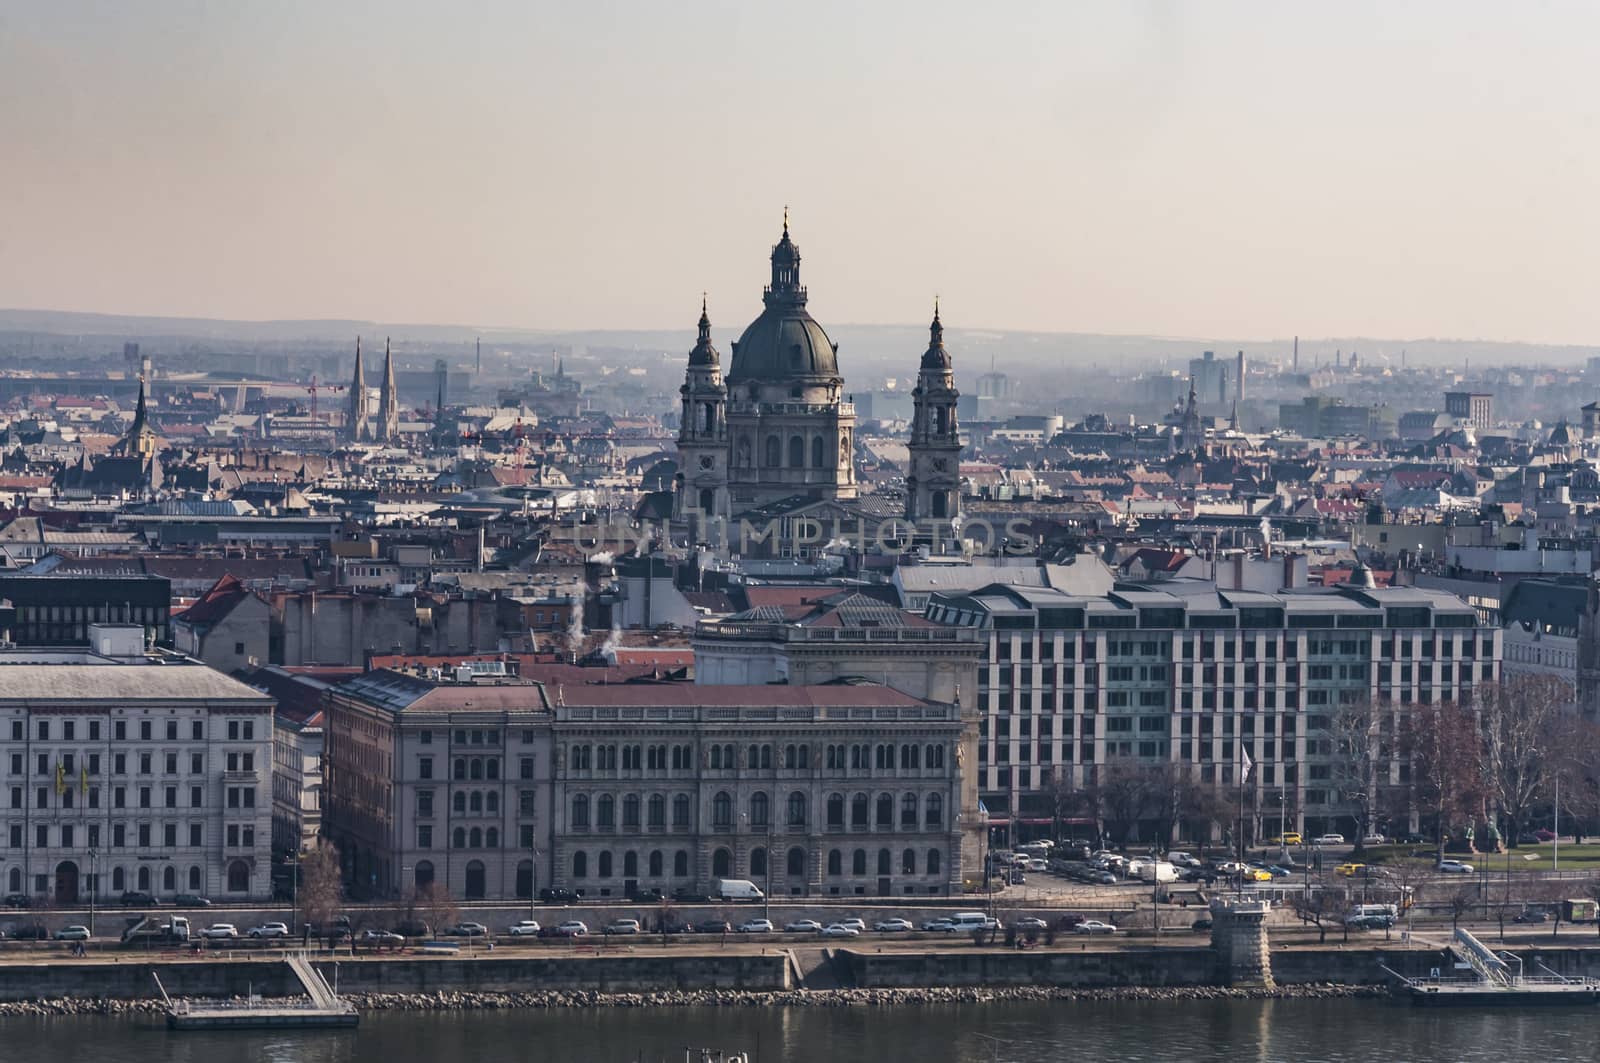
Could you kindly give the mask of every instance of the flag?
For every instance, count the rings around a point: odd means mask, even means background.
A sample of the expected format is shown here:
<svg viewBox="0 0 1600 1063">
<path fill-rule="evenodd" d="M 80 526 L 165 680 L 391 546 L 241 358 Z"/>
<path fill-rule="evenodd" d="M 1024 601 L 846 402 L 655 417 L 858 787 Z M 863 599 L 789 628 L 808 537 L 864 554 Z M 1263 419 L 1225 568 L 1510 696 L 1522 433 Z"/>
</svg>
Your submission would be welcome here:
<svg viewBox="0 0 1600 1063">
<path fill-rule="evenodd" d="M 63 763 L 58 761 L 56 765 L 55 780 L 55 788 L 58 796 L 62 795 L 66 792 L 67 786 L 65 779 L 65 768 Z"/>
<path fill-rule="evenodd" d="M 80 792 L 87 795 L 89 788 L 89 783 L 86 765 L 80 769 Z"/>
<path fill-rule="evenodd" d="M 1253 764 L 1247 750 L 1243 746 L 1241 742 L 1242 767 L 1241 768 L 1241 782 L 1247 780 Z"/>
</svg>

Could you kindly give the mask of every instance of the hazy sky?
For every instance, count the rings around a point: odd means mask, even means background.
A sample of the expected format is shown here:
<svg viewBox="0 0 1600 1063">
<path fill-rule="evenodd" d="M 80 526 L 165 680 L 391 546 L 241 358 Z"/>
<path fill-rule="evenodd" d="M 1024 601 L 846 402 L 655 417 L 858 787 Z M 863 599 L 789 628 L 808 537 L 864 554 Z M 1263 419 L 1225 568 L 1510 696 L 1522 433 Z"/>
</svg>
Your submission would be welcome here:
<svg viewBox="0 0 1600 1063">
<path fill-rule="evenodd" d="M 1430 336 L 1600 343 L 1600 3 L 1496 2 L 1179 3 L 687 2 L 112 2 L 0 0 L 0 306 L 249 318 L 330 317 L 544 327 L 691 327 L 704 288 L 719 327 L 752 318 L 786 202 L 815 312 L 824 323 L 922 322 L 937 291 L 949 326 L 1231 336 Z"/>
</svg>

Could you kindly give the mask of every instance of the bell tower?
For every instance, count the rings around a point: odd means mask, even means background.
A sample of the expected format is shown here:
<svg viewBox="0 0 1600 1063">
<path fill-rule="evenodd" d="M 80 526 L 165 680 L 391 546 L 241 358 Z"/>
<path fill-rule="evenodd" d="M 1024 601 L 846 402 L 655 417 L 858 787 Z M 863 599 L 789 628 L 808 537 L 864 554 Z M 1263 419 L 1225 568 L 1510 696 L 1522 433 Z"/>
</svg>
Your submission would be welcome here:
<svg viewBox="0 0 1600 1063">
<path fill-rule="evenodd" d="M 937 301 L 930 329 L 930 345 L 921 360 L 917 385 L 913 393 L 913 415 L 909 445 L 909 466 L 906 484 L 906 519 L 915 525 L 914 534 L 920 539 L 932 538 L 935 542 L 953 540 L 961 511 L 960 460 L 962 446 L 957 423 L 958 390 L 954 387 L 951 357 L 943 342 L 942 328 Z"/>
<path fill-rule="evenodd" d="M 673 518 L 695 542 L 713 540 L 713 522 L 729 517 L 728 470 L 729 453 L 726 413 L 728 390 L 721 375 L 720 354 L 713 345 L 706 301 L 703 296 L 697 341 L 689 356 L 685 382 L 681 388 L 681 416 L 678 447 L 679 470 L 675 481 Z"/>
</svg>

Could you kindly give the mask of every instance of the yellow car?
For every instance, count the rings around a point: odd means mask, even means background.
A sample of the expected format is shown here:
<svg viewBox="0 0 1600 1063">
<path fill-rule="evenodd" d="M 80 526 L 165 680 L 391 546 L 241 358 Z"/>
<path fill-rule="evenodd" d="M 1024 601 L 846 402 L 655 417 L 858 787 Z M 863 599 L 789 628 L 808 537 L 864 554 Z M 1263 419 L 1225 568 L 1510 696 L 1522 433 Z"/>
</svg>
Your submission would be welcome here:
<svg viewBox="0 0 1600 1063">
<path fill-rule="evenodd" d="M 1269 872 L 1265 870 L 1253 868 L 1246 868 L 1243 873 L 1243 877 L 1245 881 L 1265 882 L 1269 882 L 1273 880 L 1273 875 Z"/>
<path fill-rule="evenodd" d="M 1298 846 L 1303 844 L 1302 834 L 1296 832 L 1289 832 L 1271 839 L 1269 844 L 1278 845 L 1291 845 Z"/>
<path fill-rule="evenodd" d="M 1335 872 L 1340 875 L 1346 877 L 1355 877 L 1365 872 L 1367 865 L 1360 863 L 1345 863 L 1339 865 L 1335 868 Z"/>
</svg>

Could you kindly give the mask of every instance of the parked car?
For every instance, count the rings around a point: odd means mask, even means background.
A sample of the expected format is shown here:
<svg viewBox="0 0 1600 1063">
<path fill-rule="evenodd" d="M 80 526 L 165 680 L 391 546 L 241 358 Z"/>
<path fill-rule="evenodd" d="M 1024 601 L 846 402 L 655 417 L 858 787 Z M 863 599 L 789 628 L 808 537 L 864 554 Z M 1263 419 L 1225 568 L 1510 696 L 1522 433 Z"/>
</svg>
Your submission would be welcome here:
<svg viewBox="0 0 1600 1063">
<path fill-rule="evenodd" d="M 685 887 L 681 887 L 674 890 L 672 895 L 675 902 L 688 904 L 697 903 L 704 903 L 712 899 L 704 894 Z"/>
<path fill-rule="evenodd" d="M 1116 884 L 1118 880 L 1115 874 L 1108 870 L 1102 870 L 1095 873 L 1092 879 L 1093 882 L 1104 885 L 1112 885 Z"/>
<path fill-rule="evenodd" d="M 30 908 L 32 905 L 32 899 L 29 895 L 22 893 L 9 893 L 4 897 L 4 902 L 7 907 L 16 908 Z"/>
<path fill-rule="evenodd" d="M 732 925 L 723 919 L 705 919 L 696 924 L 694 928 L 696 933 L 725 933 L 732 932 Z"/>
<path fill-rule="evenodd" d="M 1194 920 L 1191 926 L 1192 932 L 1199 933 L 1210 932 L 1213 927 L 1213 920 L 1208 916 L 1203 916 Z"/>
<path fill-rule="evenodd" d="M 1383 834 L 1379 833 L 1366 835 L 1361 839 L 1363 846 L 1381 846 L 1387 844 L 1387 839 Z"/>
<path fill-rule="evenodd" d="M 131 907 L 135 906 L 148 907 L 156 907 L 161 903 L 150 893 L 143 891 L 130 890 L 122 893 L 120 903 L 124 906 Z"/>
<path fill-rule="evenodd" d="M 1541 828 L 1532 832 L 1537 840 L 1542 843 L 1550 842 L 1555 840 L 1558 835 L 1547 829 Z"/>
<path fill-rule="evenodd" d="M 1117 926 L 1098 920 L 1084 920 L 1073 929 L 1075 933 L 1088 935 L 1113 934 L 1117 932 Z"/>
<path fill-rule="evenodd" d="M 1270 844 L 1282 846 L 1287 845 L 1298 846 L 1303 844 L 1303 838 L 1301 833 L 1297 832 L 1286 832 L 1270 839 Z"/>
<path fill-rule="evenodd" d="M 815 920 L 806 919 L 786 924 L 783 930 L 787 933 L 816 933 L 822 930 L 824 926 Z"/>
<path fill-rule="evenodd" d="M 1447 874 L 1472 874 L 1476 872 L 1472 864 L 1452 859 L 1439 860 L 1437 872 Z"/>
<path fill-rule="evenodd" d="M 836 937 L 849 938 L 859 936 L 860 932 L 857 928 L 839 923 L 835 923 L 825 927 L 819 932 L 819 936 L 832 938 Z"/>
<path fill-rule="evenodd" d="M 639 920 L 630 918 L 621 918 L 610 921 L 603 929 L 603 933 L 607 935 L 636 935 L 642 933 L 642 927 Z"/>
<path fill-rule="evenodd" d="M 866 924 L 864 920 L 858 917 L 849 917 L 843 919 L 833 920 L 836 925 L 842 925 L 854 928 L 859 932 L 865 932 L 866 928 Z"/>
<path fill-rule="evenodd" d="M 407 939 L 402 935 L 392 931 L 377 929 L 367 929 L 362 932 L 357 939 L 362 944 L 372 948 L 391 947 L 400 947 L 405 945 Z"/>
<path fill-rule="evenodd" d="M 90 939 L 90 933 L 87 927 L 80 925 L 71 925 L 58 930 L 53 936 L 56 941 L 86 941 Z"/>
<path fill-rule="evenodd" d="M 1368 866 L 1363 863 L 1348 862 L 1339 864 L 1335 868 L 1335 873 L 1344 877 L 1355 877 L 1361 875 Z"/>
<path fill-rule="evenodd" d="M 14 940 L 47 940 L 50 935 L 46 927 L 41 922 L 19 926 L 7 931 L 7 936 Z"/>
<path fill-rule="evenodd" d="M 1025 931 L 1029 930 L 1040 931 L 1048 930 L 1049 925 L 1046 920 L 1036 917 L 1024 917 L 1014 921 L 1013 925 L 1016 929 Z"/>
<path fill-rule="evenodd" d="M 749 920 L 740 924 L 737 928 L 738 933 L 775 933 L 775 928 L 770 920 L 763 918 Z"/>
<path fill-rule="evenodd" d="M 1342 834 L 1336 833 L 1326 833 L 1314 839 L 1314 844 L 1321 845 L 1342 845 L 1346 844 L 1345 838 Z"/>
<path fill-rule="evenodd" d="M 284 938 L 289 937 L 289 931 L 286 923 L 273 921 L 264 923 L 250 930 L 247 935 L 253 939 Z"/>
<path fill-rule="evenodd" d="M 1352 929 L 1361 930 L 1368 930 L 1391 929 L 1395 924 L 1395 918 L 1391 915 L 1385 914 L 1381 915 L 1367 915 L 1357 916 L 1346 920 L 1346 925 Z"/>
<path fill-rule="evenodd" d="M 921 930 L 927 932 L 952 932 L 955 928 L 953 921 L 947 918 L 938 918 L 926 921 L 921 925 Z"/>
<path fill-rule="evenodd" d="M 548 887 L 540 889 L 540 899 L 542 903 L 566 905 L 577 903 L 583 895 L 583 891 L 562 887 Z"/>
<path fill-rule="evenodd" d="M 179 906 L 188 907 L 210 907 L 212 903 L 208 898 L 193 894 L 177 894 L 174 898 L 174 904 Z"/>
<path fill-rule="evenodd" d="M 432 930 L 425 922 L 414 920 L 398 922 L 393 928 L 394 932 L 409 938 L 426 938 L 432 936 Z"/>
<path fill-rule="evenodd" d="M 1547 922 L 1548 916 L 1544 911 L 1536 909 L 1525 909 L 1512 920 L 1518 924 L 1541 924 Z"/>
<path fill-rule="evenodd" d="M 555 928 L 555 936 L 566 937 L 573 937 L 586 936 L 590 933 L 586 923 L 580 920 L 571 920 L 563 923 Z"/>
<path fill-rule="evenodd" d="M 488 928 L 483 924 L 477 922 L 463 921 L 449 928 L 444 932 L 447 936 L 470 937 L 488 936 Z"/>
<path fill-rule="evenodd" d="M 914 930 L 914 925 L 908 920 L 900 918 L 877 921 L 874 925 L 874 931 L 882 933 L 890 933 L 909 932 Z"/>
<path fill-rule="evenodd" d="M 1271 872 L 1261 868 L 1245 867 L 1240 873 L 1242 879 L 1247 882 L 1271 882 L 1274 876 Z"/>
<path fill-rule="evenodd" d="M 213 940 L 230 940 L 239 938 L 239 933 L 235 925 L 230 923 L 216 923 L 198 932 L 201 938 Z"/>
<path fill-rule="evenodd" d="M 509 936 L 537 936 L 540 932 L 541 926 L 536 920 L 522 920 L 506 929 Z"/>
</svg>

